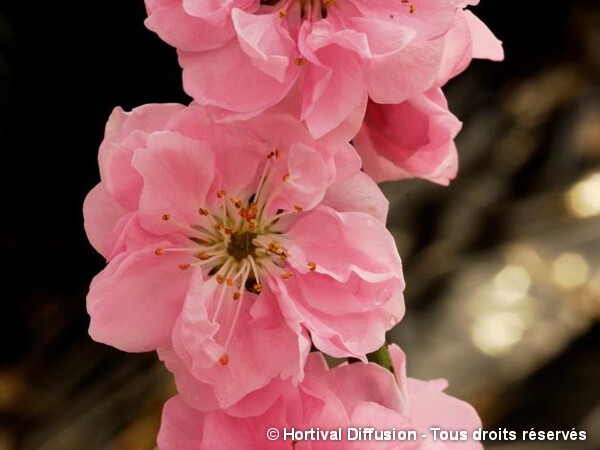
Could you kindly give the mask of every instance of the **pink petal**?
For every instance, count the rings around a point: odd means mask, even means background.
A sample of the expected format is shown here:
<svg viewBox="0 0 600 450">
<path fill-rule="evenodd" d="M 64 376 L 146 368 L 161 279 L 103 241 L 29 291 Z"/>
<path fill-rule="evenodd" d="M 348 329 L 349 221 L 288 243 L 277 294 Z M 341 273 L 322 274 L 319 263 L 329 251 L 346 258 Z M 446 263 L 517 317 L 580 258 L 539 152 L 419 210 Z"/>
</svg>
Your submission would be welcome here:
<svg viewBox="0 0 600 450">
<path fill-rule="evenodd" d="M 342 124 L 356 109 L 364 105 L 367 95 L 364 88 L 362 70 L 357 54 L 366 48 L 366 41 L 359 34 L 341 33 L 335 33 L 333 29 L 321 29 L 318 34 L 314 31 L 305 38 L 306 42 L 301 49 L 303 54 L 310 60 L 304 85 L 305 91 L 302 108 L 302 117 L 313 136 L 319 137 L 323 136 Z M 328 33 L 323 36 L 319 33 Z"/>
<path fill-rule="evenodd" d="M 350 277 L 351 272 L 368 281 L 375 282 L 393 279 L 402 280 L 402 268 L 393 237 L 381 222 L 366 214 L 359 212 L 337 212 L 325 206 L 320 206 L 301 216 L 286 234 L 294 243 L 289 253 L 293 256 L 292 263 L 301 273 L 308 273 L 307 263 L 311 261 L 316 263 L 316 272 L 328 275 L 340 282 L 346 282 Z M 319 230 L 318 234 L 313 230 Z"/>
<path fill-rule="evenodd" d="M 137 152 L 133 160 L 133 165 L 145 180 L 139 206 L 141 220 L 144 227 L 158 234 L 171 233 L 181 231 L 180 224 L 189 225 L 197 223 L 199 219 L 198 209 L 206 206 L 208 193 L 214 178 L 214 155 L 204 142 L 188 139 L 178 134 L 169 132 L 159 132 L 148 136 L 148 149 L 142 152 Z"/>
<path fill-rule="evenodd" d="M 403 400 L 395 382 L 394 375 L 383 367 L 373 364 L 356 363 L 340 366 L 328 371 L 323 380 L 344 405 L 347 411 L 352 411 L 363 403 L 369 402 L 377 404 L 393 411 L 401 411 Z"/>
<path fill-rule="evenodd" d="M 347 180 L 333 185 L 328 189 L 322 204 L 333 208 L 338 211 L 359 211 L 370 215 L 384 224 L 386 223 L 389 206 L 389 202 L 378 186 L 368 175 L 363 172 L 357 172 L 353 177 Z"/>
<path fill-rule="evenodd" d="M 87 309 L 91 319 L 89 333 L 94 340 L 111 345 L 125 351 L 138 352 L 153 350 L 169 343 L 172 328 L 178 315 L 189 284 L 189 275 L 181 271 L 178 266 L 181 261 L 181 255 L 166 253 L 160 256 L 155 255 L 156 246 L 169 246 L 167 241 L 130 254 L 121 254 L 114 258 L 103 271 L 93 279 L 87 299 Z"/>
<path fill-rule="evenodd" d="M 206 448 L 202 443 L 203 434 L 205 419 L 205 415 L 193 409 L 184 402 L 180 396 L 176 396 L 167 401 L 164 407 L 162 416 L 161 425 L 157 440 L 159 447 L 163 450 L 202 450 Z"/>
<path fill-rule="evenodd" d="M 504 52 L 501 41 L 496 38 L 491 31 L 482 21 L 469 11 L 467 9 L 464 13 L 472 38 L 472 52 L 473 58 L 479 58 L 488 59 L 494 61 L 502 61 L 504 58 Z"/>
<path fill-rule="evenodd" d="M 257 68 L 248 56 L 241 48 L 237 40 L 232 40 L 226 45 L 218 49 L 200 53 L 179 52 L 179 62 L 184 69 L 183 76 L 184 89 L 199 103 L 212 105 L 236 112 L 245 113 L 250 112 L 256 114 L 280 101 L 290 90 L 298 73 L 298 66 L 290 65 L 287 70 L 284 82 L 279 81 Z"/>
<path fill-rule="evenodd" d="M 266 210 L 273 215 L 278 209 L 293 211 L 297 206 L 305 210 L 312 209 L 323 200 L 329 181 L 329 173 L 320 153 L 313 148 L 303 144 L 293 144 L 287 150 L 287 157 L 284 164 L 279 166 L 273 176 L 273 180 L 269 186 L 269 196 Z"/>
<path fill-rule="evenodd" d="M 289 66 L 298 55 L 296 45 L 287 32 L 281 25 L 281 19 L 276 13 L 260 15 L 250 14 L 236 8 L 232 13 L 232 18 L 242 50 L 249 56 L 256 67 L 266 74 L 271 76 L 281 83 L 284 83 Z"/>
<path fill-rule="evenodd" d="M 140 175 L 131 167 L 131 160 L 135 150 L 146 148 L 146 136 L 150 133 L 162 129 L 173 114 L 185 107 L 183 105 L 173 104 L 149 104 L 137 108 L 127 113 L 118 107 L 114 109 L 106 125 L 105 137 L 99 148 L 99 162 L 101 177 L 106 186 L 106 191 L 111 195 L 122 205 L 128 209 L 132 210 L 137 208 L 142 183 Z"/>
<path fill-rule="evenodd" d="M 115 199 L 107 194 L 104 184 L 100 183 L 93 188 L 86 197 L 83 207 L 84 223 L 84 227 L 88 238 L 95 249 L 107 259 L 111 251 L 111 247 L 108 241 L 109 236 L 115 227 L 117 223 L 127 212 Z"/>
<path fill-rule="evenodd" d="M 421 42 L 415 42 L 393 54 L 372 60 L 366 79 L 369 95 L 374 102 L 381 103 L 399 103 L 413 96 L 430 88 L 434 83 L 439 70 L 444 44 L 442 38 L 435 41 Z"/>
<path fill-rule="evenodd" d="M 477 413 L 472 406 L 465 402 L 450 396 L 442 392 L 443 386 L 436 382 L 427 382 L 408 378 L 408 391 L 410 398 L 410 414 L 411 420 L 415 427 L 423 431 L 428 431 L 430 427 L 439 427 L 445 430 L 466 430 L 470 436 L 473 430 L 481 427 L 481 421 Z M 446 446 L 451 449 L 472 450 L 483 450 L 481 443 L 469 439 L 468 441 L 446 441 Z"/>
<path fill-rule="evenodd" d="M 383 344 L 385 332 L 397 323 L 404 313 L 401 291 L 394 281 L 374 285 L 360 282 L 355 277 L 351 283 L 338 283 L 325 276 L 314 274 L 308 277 L 297 274 L 286 282 L 280 281 L 273 287 L 279 298 L 282 310 L 290 322 L 300 323 L 310 332 L 313 343 L 319 349 L 332 356 L 364 358 L 366 353 L 374 351 Z M 385 300 L 377 298 L 385 291 L 393 291 L 397 292 L 393 295 L 385 294 Z M 327 292 L 327 302 L 323 301 L 323 292 Z M 359 289 L 354 288 L 359 285 Z"/>
<path fill-rule="evenodd" d="M 286 379 L 291 377 L 297 381 L 301 378 L 305 358 L 310 348 L 309 341 L 306 335 L 293 332 L 285 322 L 274 297 L 266 290 L 258 297 L 248 293 L 236 302 L 229 296 L 224 297 L 217 322 L 214 315 L 220 297 L 216 289 L 214 281 L 202 282 L 199 276 L 195 276 L 180 319 L 174 329 L 173 340 L 174 349 L 192 375 L 198 380 L 211 385 L 215 396 L 222 409 L 232 407 L 250 393 L 267 387 L 274 378 Z M 254 410 L 267 408 L 274 397 L 263 396 L 254 400 Z M 229 362 L 224 366 L 217 361 L 225 353 Z M 225 349 L 224 344 L 233 327 L 233 333 L 229 346 Z M 236 310 L 241 300 L 241 312 L 236 320 Z M 261 304 L 252 306 L 254 317 L 248 313 L 253 302 Z M 260 308 L 269 308 L 269 313 L 260 313 Z M 248 408 L 242 405 L 238 409 L 238 414 Z"/>
<path fill-rule="evenodd" d="M 448 110 L 447 103 L 440 89 L 433 89 L 396 105 L 382 105 L 370 102 L 363 127 L 353 142 L 363 159 L 363 169 L 377 181 L 383 181 L 417 177 L 446 185 L 456 175 L 458 164 L 454 139 L 461 127 L 461 123 Z"/>
<path fill-rule="evenodd" d="M 155 32 L 167 43 L 184 51 L 204 51 L 220 47 L 224 45 L 236 35 L 230 19 L 226 14 L 222 14 L 218 21 L 214 14 L 205 14 L 201 17 L 194 16 L 185 11 L 181 0 L 146 0 L 148 17 L 144 22 L 147 28 Z M 194 2 L 199 5 L 204 2 Z"/>
</svg>

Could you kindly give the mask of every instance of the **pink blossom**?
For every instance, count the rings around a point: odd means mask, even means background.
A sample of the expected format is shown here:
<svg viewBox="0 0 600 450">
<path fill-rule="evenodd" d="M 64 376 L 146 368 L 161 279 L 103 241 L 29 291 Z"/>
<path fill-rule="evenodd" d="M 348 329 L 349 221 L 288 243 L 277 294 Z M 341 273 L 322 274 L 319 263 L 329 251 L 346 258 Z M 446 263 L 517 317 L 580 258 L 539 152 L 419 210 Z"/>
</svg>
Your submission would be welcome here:
<svg viewBox="0 0 600 450">
<path fill-rule="evenodd" d="M 265 387 L 273 378 L 300 380 L 311 341 L 321 350 L 335 356 L 362 357 L 382 344 L 385 332 L 403 317 L 403 280 L 400 260 L 392 237 L 384 225 L 387 202 L 375 184 L 359 170 L 357 155 L 348 143 L 329 140 L 314 141 L 302 125 L 287 115 L 263 115 L 248 122 L 214 124 L 199 105 L 146 105 L 128 114 L 117 108 L 109 120 L 99 156 L 102 181 L 89 193 L 84 206 L 85 226 L 91 242 L 108 260 L 108 266 L 93 280 L 87 300 L 92 338 L 127 351 L 171 350 L 196 381 L 204 384 L 220 407 L 229 407 L 249 393 Z"/>
<path fill-rule="evenodd" d="M 378 182 L 416 177 L 446 185 L 455 177 L 458 167 L 458 160 L 454 139 L 461 127 L 460 121 L 448 110 L 447 102 L 440 88 L 436 88 L 396 105 L 385 105 L 369 102 L 364 122 L 353 142 L 363 161 L 363 169 Z"/>
<path fill-rule="evenodd" d="M 440 381 L 425 382 L 406 378 L 404 372 L 404 356 L 398 347 L 392 346 L 396 377 L 378 365 L 358 363 L 328 369 L 321 355 L 314 353 L 309 356 L 304 381 L 297 386 L 288 385 L 269 409 L 254 417 L 236 417 L 221 411 L 201 412 L 191 407 L 178 395 L 165 404 L 158 440 L 160 450 L 197 450 L 236 449 L 240 450 L 271 449 L 319 450 L 344 449 L 369 450 L 375 448 L 389 450 L 459 450 L 479 450 L 483 447 L 475 441 L 443 442 L 420 438 L 423 433 L 431 435 L 430 427 L 438 427 L 445 430 L 464 430 L 469 432 L 481 426 L 478 416 L 471 406 L 442 392 L 446 382 Z M 417 441 L 373 441 L 365 440 L 347 441 L 347 427 L 383 430 L 416 430 Z M 335 430 L 342 429 L 342 441 L 327 439 L 302 440 L 295 443 L 282 439 L 284 428 L 288 430 Z M 278 430 L 281 438 L 271 441 L 265 436 L 270 427 Z"/>
<path fill-rule="evenodd" d="M 252 116 L 277 105 L 304 121 L 313 136 L 322 136 L 343 125 L 351 135 L 358 130 L 350 126 L 359 124 L 369 98 L 378 104 L 398 104 L 445 82 L 464 69 L 473 58 L 501 59 L 503 55 L 500 43 L 482 22 L 463 7 L 479 3 L 475 0 L 227 0 L 146 0 L 148 15 L 146 25 L 178 49 L 185 90 L 198 102 L 209 106 L 221 116 Z"/>
</svg>

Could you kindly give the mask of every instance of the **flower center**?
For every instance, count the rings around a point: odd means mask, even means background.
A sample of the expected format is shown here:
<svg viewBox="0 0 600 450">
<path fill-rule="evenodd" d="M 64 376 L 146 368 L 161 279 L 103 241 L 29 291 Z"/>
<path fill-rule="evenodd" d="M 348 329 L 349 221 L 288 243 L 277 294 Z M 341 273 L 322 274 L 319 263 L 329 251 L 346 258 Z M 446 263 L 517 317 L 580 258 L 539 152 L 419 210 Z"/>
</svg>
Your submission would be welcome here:
<svg viewBox="0 0 600 450">
<path fill-rule="evenodd" d="M 162 220 L 176 226 L 188 240 L 189 245 L 181 247 L 157 248 L 154 253 L 159 256 L 167 252 L 180 252 L 188 256 L 179 266 L 183 272 L 193 267 L 201 267 L 205 285 L 209 288 L 209 283 L 214 283 L 214 301 L 208 309 L 212 322 L 218 322 L 225 313 L 227 300 L 232 299 L 237 302 L 229 329 L 224 331 L 223 344 L 224 352 L 219 361 L 223 366 L 229 363 L 227 352 L 241 309 L 242 301 L 246 293 L 259 294 L 263 288 L 262 279 L 269 277 L 280 277 L 284 279 L 291 277 L 292 273 L 288 266 L 288 255 L 289 242 L 285 235 L 281 219 L 286 216 L 303 212 L 301 206 L 295 206 L 293 210 L 268 213 L 269 191 L 274 190 L 273 167 L 281 152 L 277 150 L 269 153 L 255 192 L 244 200 L 230 195 L 223 188 L 217 192 L 217 206 L 211 208 L 199 207 L 197 219 L 190 225 L 179 223 L 168 213 L 162 214 Z M 289 179 L 291 174 L 285 174 L 281 182 L 286 183 Z M 308 264 L 309 270 L 315 270 L 316 264 L 312 262 Z"/>
<path fill-rule="evenodd" d="M 250 256 L 256 258 L 256 247 L 252 241 L 258 236 L 256 233 L 246 231 L 241 233 L 233 233 L 229 242 L 227 249 L 229 255 L 239 262 Z"/>
<path fill-rule="evenodd" d="M 328 8 L 334 5 L 334 0 L 261 0 L 259 4 L 266 6 L 282 6 L 278 14 L 283 18 L 293 11 L 298 11 L 301 19 L 317 20 L 321 18 L 326 18 L 328 14 Z"/>
</svg>

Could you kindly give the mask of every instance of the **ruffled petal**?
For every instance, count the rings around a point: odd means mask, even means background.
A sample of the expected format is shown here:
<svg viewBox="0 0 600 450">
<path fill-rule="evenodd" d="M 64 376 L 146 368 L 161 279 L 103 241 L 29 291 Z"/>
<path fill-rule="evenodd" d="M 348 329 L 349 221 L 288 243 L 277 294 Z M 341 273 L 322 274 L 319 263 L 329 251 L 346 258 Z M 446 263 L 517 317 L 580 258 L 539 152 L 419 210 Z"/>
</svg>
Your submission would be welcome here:
<svg viewBox="0 0 600 450">
<path fill-rule="evenodd" d="M 169 343 L 172 329 L 180 312 L 184 297 L 189 285 L 189 275 L 178 268 L 182 256 L 168 253 L 160 256 L 155 255 L 156 246 L 152 246 L 130 254 L 121 254 L 114 258 L 103 271 L 93 279 L 87 299 L 87 309 L 91 319 L 89 333 L 94 340 L 111 345 L 125 351 L 138 352 L 154 350 Z M 169 242 L 161 242 L 157 246 L 168 246 Z"/>
<path fill-rule="evenodd" d="M 184 88 L 197 102 L 222 108 L 235 112 L 257 114 L 278 102 L 289 92 L 298 74 L 298 67 L 293 64 L 289 65 L 283 82 L 279 81 L 255 66 L 251 59 L 242 49 L 237 40 L 232 40 L 226 45 L 217 49 L 199 53 L 179 51 L 179 61 L 184 70 L 183 75 Z"/>
<path fill-rule="evenodd" d="M 139 205 L 140 219 L 144 227 L 158 234 L 181 232 L 181 224 L 190 226 L 199 222 L 198 210 L 206 205 L 208 194 L 215 175 L 214 168 L 214 154 L 204 142 L 193 140 L 172 132 L 158 132 L 149 136 L 146 150 L 135 154 L 132 164 L 142 176 L 144 183 Z"/>
</svg>

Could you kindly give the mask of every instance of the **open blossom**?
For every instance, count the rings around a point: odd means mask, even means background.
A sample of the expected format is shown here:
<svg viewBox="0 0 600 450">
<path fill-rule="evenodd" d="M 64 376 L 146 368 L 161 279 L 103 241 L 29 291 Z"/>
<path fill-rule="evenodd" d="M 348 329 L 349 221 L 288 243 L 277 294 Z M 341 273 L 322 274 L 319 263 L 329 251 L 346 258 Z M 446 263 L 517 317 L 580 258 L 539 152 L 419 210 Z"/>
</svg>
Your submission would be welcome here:
<svg viewBox="0 0 600 450">
<path fill-rule="evenodd" d="M 87 300 L 92 338 L 129 352 L 170 348 L 196 381 L 202 382 L 220 407 L 228 407 L 277 378 L 299 381 L 311 343 L 329 355 L 362 357 L 382 345 L 385 333 L 403 317 L 403 282 L 400 260 L 392 237 L 383 224 L 388 204 L 375 184 L 359 170 L 359 163 L 350 144 L 313 140 L 299 122 L 283 115 L 263 115 L 251 121 L 222 124 L 213 123 L 198 105 L 147 105 L 127 114 L 116 108 L 109 121 L 99 157 L 102 181 L 91 191 L 84 205 L 85 227 L 92 244 L 109 260 L 107 267 L 93 280 Z"/>
<path fill-rule="evenodd" d="M 239 450 L 272 449 L 318 450 L 341 449 L 369 450 L 374 448 L 389 450 L 451 450 L 482 450 L 481 444 L 470 439 L 463 441 L 435 441 L 421 438 L 422 434 L 431 434 L 430 427 L 438 427 L 445 430 L 464 430 L 469 433 L 482 425 L 471 405 L 442 393 L 446 383 L 442 380 L 427 382 L 405 377 L 404 356 L 398 346 L 391 346 L 396 377 L 378 365 L 358 363 L 328 369 L 321 355 L 314 353 L 309 356 L 304 381 L 297 386 L 290 386 L 268 410 L 254 417 L 234 417 L 221 411 L 205 413 L 192 408 L 177 395 L 165 404 L 158 443 L 161 450 L 213 450 L 234 448 Z M 347 441 L 347 427 L 379 430 L 416 430 L 417 439 L 412 441 L 390 440 L 386 441 L 364 440 Z M 342 427 L 342 441 L 332 439 L 331 435 L 321 435 L 292 443 L 292 439 L 283 440 L 283 431 L 293 429 L 301 431 L 309 430 L 336 431 Z M 273 428 L 280 432 L 279 439 L 269 440 L 266 431 Z"/>
<path fill-rule="evenodd" d="M 198 102 L 224 115 L 252 116 L 277 105 L 304 121 L 313 136 L 322 136 L 343 125 L 356 133 L 369 98 L 378 104 L 398 104 L 446 81 L 464 69 L 473 58 L 501 59 L 503 55 L 500 43 L 480 20 L 463 8 L 476 4 L 477 0 L 216 0 L 146 0 L 148 15 L 147 26 L 178 49 L 185 90 Z"/>
<path fill-rule="evenodd" d="M 457 151 L 454 139 L 461 128 L 461 123 L 448 109 L 447 102 L 440 88 L 435 88 L 427 92 L 419 94 L 399 104 L 393 105 L 385 105 L 369 102 L 363 124 L 353 142 L 363 161 L 363 170 L 377 182 L 409 178 L 421 178 L 441 184 L 446 185 L 455 177 L 458 167 Z"/>
</svg>

